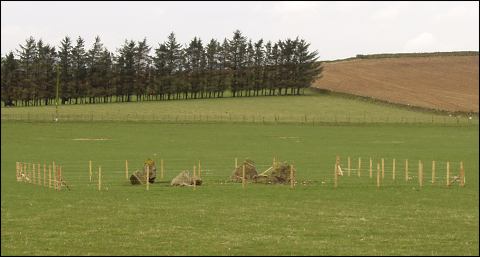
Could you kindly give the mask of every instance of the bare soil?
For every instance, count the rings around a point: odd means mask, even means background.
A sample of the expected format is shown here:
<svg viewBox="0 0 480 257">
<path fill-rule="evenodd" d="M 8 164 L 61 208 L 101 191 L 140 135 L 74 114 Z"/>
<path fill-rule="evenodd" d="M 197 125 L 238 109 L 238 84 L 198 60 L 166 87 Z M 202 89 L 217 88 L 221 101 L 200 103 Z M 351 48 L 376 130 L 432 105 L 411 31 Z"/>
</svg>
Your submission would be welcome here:
<svg viewBox="0 0 480 257">
<path fill-rule="evenodd" d="M 479 55 L 475 56 L 450 56 L 383 58 L 379 59 L 359 59 L 326 63 L 322 64 L 324 68 L 323 77 L 313 82 L 313 87 L 339 92 L 369 97 L 389 102 L 415 106 L 446 111 L 479 112 Z"/>
</svg>

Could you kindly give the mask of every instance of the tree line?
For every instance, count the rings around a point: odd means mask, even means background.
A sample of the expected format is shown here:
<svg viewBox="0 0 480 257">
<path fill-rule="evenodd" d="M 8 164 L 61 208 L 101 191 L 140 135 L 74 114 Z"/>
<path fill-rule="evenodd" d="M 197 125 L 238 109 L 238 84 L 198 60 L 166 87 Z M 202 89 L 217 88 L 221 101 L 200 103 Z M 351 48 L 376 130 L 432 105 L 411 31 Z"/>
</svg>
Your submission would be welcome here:
<svg viewBox="0 0 480 257">
<path fill-rule="evenodd" d="M 69 36 L 63 38 L 57 51 L 55 47 L 30 37 L 16 49 L 16 54 L 10 52 L 1 58 L 1 86 L 2 100 L 6 106 L 19 105 L 25 106 L 54 104 L 56 90 L 57 68 L 59 72 L 59 96 L 62 104 L 76 104 L 106 102 L 120 102 L 223 97 L 226 91 L 230 91 L 232 97 L 267 95 L 301 94 L 322 71 L 317 51 L 309 51 L 310 44 L 299 38 L 265 42 L 261 39 L 255 42 L 245 37 L 238 29 L 230 40 L 225 38 L 222 42 L 212 39 L 206 44 L 196 36 L 184 47 L 177 41 L 173 32 L 168 37 L 166 41 L 157 45 L 150 56 L 151 48 L 145 39 L 141 41 L 125 40 L 124 44 L 114 53 L 108 50 L 97 35 L 91 49 L 86 49 L 84 40 L 79 36 L 74 42 Z"/>
</svg>

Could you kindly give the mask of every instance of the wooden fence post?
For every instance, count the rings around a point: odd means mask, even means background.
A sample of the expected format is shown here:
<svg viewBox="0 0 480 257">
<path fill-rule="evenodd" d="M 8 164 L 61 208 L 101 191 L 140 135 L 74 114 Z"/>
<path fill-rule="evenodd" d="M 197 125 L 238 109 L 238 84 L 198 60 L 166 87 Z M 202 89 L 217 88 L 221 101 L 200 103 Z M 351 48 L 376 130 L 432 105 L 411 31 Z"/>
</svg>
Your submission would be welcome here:
<svg viewBox="0 0 480 257">
<path fill-rule="evenodd" d="M 23 162 L 19 162 L 19 175 L 21 178 L 20 182 L 21 181 L 24 181 L 25 183 L 26 176 L 24 167 L 24 163 Z"/>
<path fill-rule="evenodd" d="M 62 183 L 62 166 L 59 166 L 59 170 L 58 185 L 58 190 L 61 191 Z"/>
<path fill-rule="evenodd" d="M 23 162 L 19 162 L 19 175 L 21 178 L 21 180 L 25 182 L 26 180 L 25 164 Z"/>
<path fill-rule="evenodd" d="M 433 159 L 432 164 L 432 177 L 431 179 L 433 185 L 435 182 L 435 162 Z"/>
<path fill-rule="evenodd" d="M 42 185 L 41 180 L 41 167 L 39 163 L 37 165 L 37 171 L 38 185 Z"/>
<path fill-rule="evenodd" d="M 59 187 L 60 183 L 60 167 L 62 166 L 58 165 L 57 166 L 57 183 L 56 188 L 58 192 L 60 189 Z"/>
<path fill-rule="evenodd" d="M 193 190 L 197 189 L 196 188 L 196 167 L 194 164 L 193 169 Z"/>
<path fill-rule="evenodd" d="M 35 170 L 36 172 L 36 180 L 33 181 L 34 184 L 39 185 L 40 177 L 40 175 L 39 164 L 33 164 L 35 163 L 31 164 L 35 167 L 36 166 Z"/>
<path fill-rule="evenodd" d="M 395 180 L 395 174 L 396 176 L 395 172 L 396 160 L 394 157 L 392 165 L 393 165 L 392 169 L 393 167 L 392 173 L 393 171 L 392 175 L 392 179 Z"/>
<path fill-rule="evenodd" d="M 460 164 L 460 184 L 458 184 L 462 187 L 464 187 L 465 181 L 464 168 L 463 161 L 461 161 Z"/>
<path fill-rule="evenodd" d="M 43 179 L 44 177 L 43 186 L 46 187 L 46 164 L 44 161 L 44 172 Z"/>
<path fill-rule="evenodd" d="M 199 159 L 198 164 L 198 177 L 201 178 L 201 163 Z"/>
<path fill-rule="evenodd" d="M 449 179 L 450 175 L 450 164 L 448 160 L 447 163 L 447 168 L 446 179 L 446 183 L 447 187 L 450 186 L 450 177 Z"/>
<path fill-rule="evenodd" d="M 370 156 L 369 169 L 369 177 L 372 178 L 372 159 Z"/>
<path fill-rule="evenodd" d="M 381 161 L 382 175 L 382 181 L 384 178 L 384 158 L 382 158 Z"/>
<path fill-rule="evenodd" d="M 23 162 L 19 162 L 19 175 L 21 178 L 21 180 L 25 182 L 24 176 L 25 176 L 24 166 Z"/>
<path fill-rule="evenodd" d="M 53 189 L 56 190 L 58 172 L 58 166 L 56 165 L 54 165 L 53 172 Z"/>
<path fill-rule="evenodd" d="M 377 161 L 377 188 L 380 188 L 380 165 Z"/>
<path fill-rule="evenodd" d="M 21 181 L 21 162 L 16 162 L 16 180 L 17 182 Z"/>
<path fill-rule="evenodd" d="M 26 173 L 25 175 L 24 164 L 25 163 L 21 162 L 19 164 L 19 174 L 22 180 L 23 181 L 25 182 L 26 180 L 25 179 Z"/>
<path fill-rule="evenodd" d="M 31 170 L 30 163 L 27 163 L 27 172 L 28 182 L 31 183 L 32 176 L 31 175 Z"/>
<path fill-rule="evenodd" d="M 51 178 L 51 168 L 52 168 L 50 163 L 48 167 L 49 175 L 49 188 L 51 188 L 52 181 Z"/>
<path fill-rule="evenodd" d="M 28 173 L 27 164 L 25 163 L 23 163 L 23 170 L 25 178 L 24 182 L 27 183 Z"/>
<path fill-rule="evenodd" d="M 408 176 L 409 178 L 408 169 L 408 159 L 406 159 L 405 162 L 405 181 L 408 182 Z"/>
<path fill-rule="evenodd" d="M 290 175 L 291 185 L 291 189 L 294 189 L 294 178 L 293 169 L 293 165 L 294 164 L 290 165 Z"/>
<path fill-rule="evenodd" d="M 57 169 L 55 165 L 55 169 L 53 165 L 52 166 L 52 189 L 55 190 L 56 190 L 56 175 Z"/>
<path fill-rule="evenodd" d="M 149 180 L 149 173 L 150 175 L 149 170 L 149 166 L 147 163 L 147 167 L 146 182 L 146 189 L 148 192 L 149 188 L 149 183 L 150 185 Z"/>
<path fill-rule="evenodd" d="M 352 175 L 351 174 L 351 168 L 350 170 L 351 167 L 350 156 L 348 156 L 348 176 Z"/>
<path fill-rule="evenodd" d="M 359 178 L 361 175 L 361 157 L 359 157 L 358 160 L 358 171 L 357 172 Z"/>
<path fill-rule="evenodd" d="M 101 166 L 99 166 L 98 169 L 98 175 L 99 173 L 98 178 L 98 190 L 101 191 Z"/>
<path fill-rule="evenodd" d="M 89 174 L 90 182 L 92 182 L 92 162 L 93 161 L 89 160 Z"/>
<path fill-rule="evenodd" d="M 53 171 L 54 180 L 53 181 L 53 189 L 56 190 L 57 190 L 57 186 L 58 172 L 58 165 L 56 165 L 54 170 Z"/>
<path fill-rule="evenodd" d="M 32 163 L 32 170 L 31 168 L 32 174 L 32 179 L 30 182 L 31 184 L 33 180 L 33 184 L 37 183 L 36 182 L 36 178 L 35 165 L 36 164 Z"/>
<path fill-rule="evenodd" d="M 55 161 L 53 161 L 52 164 L 53 180 L 53 187 L 55 190 L 56 177 L 55 179 L 56 168 Z"/>
<path fill-rule="evenodd" d="M 128 182 L 128 160 L 125 160 L 125 176 Z"/>
<path fill-rule="evenodd" d="M 245 189 L 245 164 L 243 164 L 242 169 L 242 188 Z"/>
</svg>

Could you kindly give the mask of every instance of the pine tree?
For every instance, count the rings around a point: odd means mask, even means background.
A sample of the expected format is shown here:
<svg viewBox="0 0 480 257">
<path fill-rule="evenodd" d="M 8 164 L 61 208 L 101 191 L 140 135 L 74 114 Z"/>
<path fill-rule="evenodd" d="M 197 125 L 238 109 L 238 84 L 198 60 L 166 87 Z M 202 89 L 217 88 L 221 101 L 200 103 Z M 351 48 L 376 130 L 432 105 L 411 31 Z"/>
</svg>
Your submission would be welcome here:
<svg viewBox="0 0 480 257">
<path fill-rule="evenodd" d="M 263 62 L 263 71 L 264 69 L 263 78 L 263 87 L 265 90 L 263 95 L 267 94 L 267 89 L 268 91 L 268 95 L 272 95 L 273 83 L 273 78 L 272 80 L 273 74 L 274 62 L 273 58 L 272 49 L 272 45 L 270 41 L 268 41 L 265 45 L 265 56 Z"/>
<path fill-rule="evenodd" d="M 75 47 L 73 47 L 72 52 L 72 73 L 73 85 L 72 95 L 75 99 L 75 103 L 78 104 L 78 98 L 80 98 L 80 102 L 83 103 L 83 99 L 86 97 L 86 92 L 87 66 L 87 54 L 85 50 L 84 41 L 81 37 L 78 37 Z"/>
<path fill-rule="evenodd" d="M 188 47 L 185 50 L 185 72 L 189 86 L 186 90 L 190 91 L 191 95 L 191 98 L 198 98 L 199 93 L 203 93 L 205 89 L 204 82 L 205 75 L 204 77 L 206 63 L 205 54 L 202 43 L 200 39 L 195 37 L 190 43 Z M 184 90 L 185 98 L 187 98 L 187 92 Z"/>
<path fill-rule="evenodd" d="M 263 39 L 261 39 L 255 43 L 254 55 L 253 59 L 254 63 L 253 68 L 254 66 L 253 82 L 255 95 L 258 96 L 260 91 L 264 89 L 264 71 L 265 67 L 263 66 L 264 62 L 264 60 Z"/>
<path fill-rule="evenodd" d="M 100 62 L 101 56 L 103 49 L 103 44 L 102 44 L 99 36 L 97 36 L 94 43 L 92 47 L 88 52 L 87 62 L 88 67 L 87 80 L 87 95 L 89 98 L 89 103 L 95 103 L 96 97 L 101 96 L 101 86 L 102 88 L 101 79 Z"/>
<path fill-rule="evenodd" d="M 26 40 L 25 45 L 19 45 L 21 49 L 20 52 L 18 49 L 17 51 L 20 58 L 20 64 L 21 80 L 19 86 L 20 86 L 19 91 L 19 98 L 23 103 L 24 106 L 28 106 L 31 98 L 31 93 L 34 87 L 34 67 L 33 67 L 36 55 L 37 55 L 37 51 L 35 39 L 31 37 Z"/>
<path fill-rule="evenodd" d="M 151 63 L 151 57 L 148 55 L 151 49 L 148 45 L 145 37 L 143 41 L 139 41 L 135 50 L 135 73 L 136 75 L 134 87 L 135 94 L 137 95 L 137 101 L 140 101 L 142 96 L 145 95 L 149 86 L 149 70 Z"/>
<path fill-rule="evenodd" d="M 217 91 L 220 97 L 223 97 L 224 92 L 229 88 L 227 87 L 231 87 L 232 70 L 229 61 L 230 48 L 227 39 L 224 39 L 223 43 L 219 49 L 219 64 L 218 71 L 219 69 L 219 74 L 217 82 Z"/>
<path fill-rule="evenodd" d="M 58 54 L 60 59 L 59 63 L 59 67 L 61 71 L 60 75 L 60 79 L 62 87 L 59 94 L 62 100 L 62 104 L 65 104 L 65 102 L 73 97 L 73 93 L 75 89 L 75 85 L 73 81 L 72 68 L 72 48 L 71 41 L 70 37 L 66 36 L 61 42 L 60 48 Z"/>
<path fill-rule="evenodd" d="M 122 90 L 121 89 L 122 94 L 126 97 L 126 101 L 129 102 L 131 101 L 131 96 L 134 92 L 133 90 L 133 86 L 135 83 L 136 76 L 135 71 L 135 61 L 136 43 L 132 40 L 129 41 L 125 40 L 125 43 L 119 51 L 120 77 L 120 82 Z"/>
<path fill-rule="evenodd" d="M 47 80 L 45 71 L 43 72 L 45 65 L 45 61 L 48 48 L 44 46 L 42 39 L 37 41 L 36 52 L 33 63 L 32 68 L 33 74 L 32 79 L 32 83 L 29 91 L 32 103 L 35 107 L 38 103 L 38 100 L 40 96 L 40 91 L 42 91 L 42 86 Z"/>
<path fill-rule="evenodd" d="M 245 86 L 244 88 L 246 92 L 245 93 L 246 97 L 251 95 L 251 91 L 254 90 L 255 84 L 255 61 L 254 63 L 255 54 L 252 42 L 249 39 L 249 41 L 246 48 L 245 65 L 245 70 L 244 74 Z"/>
<path fill-rule="evenodd" d="M 229 42 L 229 51 L 227 57 L 227 61 L 232 72 L 231 83 L 231 88 L 233 97 L 238 96 L 237 92 L 240 92 L 245 89 L 245 76 L 244 78 L 246 67 L 246 39 L 239 30 L 235 30 L 233 38 Z"/>
<path fill-rule="evenodd" d="M 294 51 L 296 46 L 296 42 L 289 39 L 284 40 L 286 41 L 279 41 L 280 55 L 281 62 L 280 65 L 280 77 L 279 86 L 280 94 L 282 93 L 282 89 L 284 89 L 284 95 L 288 94 L 287 93 L 287 89 L 293 86 L 294 80 L 294 72 L 295 68 L 294 61 Z"/>
<path fill-rule="evenodd" d="M 276 90 L 279 89 L 279 93 L 280 95 L 281 79 L 281 61 L 279 47 L 278 43 L 276 43 L 272 46 L 272 50 L 270 58 L 271 58 L 271 70 L 270 68 L 271 74 L 270 79 L 271 91 L 270 95 L 277 95 Z"/>
<path fill-rule="evenodd" d="M 297 71 L 297 80 L 295 84 L 296 90 L 296 94 L 300 94 L 300 90 L 309 87 L 314 80 L 321 76 L 323 69 L 320 62 L 318 62 L 318 51 L 311 52 L 310 53 L 308 49 L 310 45 L 303 39 L 299 41 L 295 50 L 295 54 L 298 60 Z"/>
<path fill-rule="evenodd" d="M 220 75 L 219 71 L 220 69 L 220 46 L 219 42 L 212 38 L 206 48 L 205 58 L 206 60 L 205 83 L 206 91 L 208 94 L 208 99 L 215 95 L 218 86 L 217 82 Z"/>
<path fill-rule="evenodd" d="M 172 32 L 168 37 L 166 44 L 166 61 L 167 73 L 165 86 L 165 90 L 167 95 L 167 99 L 170 100 L 172 95 L 177 95 L 177 99 L 184 86 L 184 80 L 182 72 L 183 70 L 184 57 L 182 48 L 180 44 L 176 40 L 174 33 Z"/>
<path fill-rule="evenodd" d="M 167 46 L 164 44 L 159 44 L 159 48 L 155 48 L 155 56 L 153 57 L 154 69 L 154 74 L 155 92 L 160 98 L 162 101 L 164 98 L 164 94 L 166 93 L 166 89 L 168 82 L 169 71 L 167 65 Z"/>
<path fill-rule="evenodd" d="M 19 71 L 19 66 L 18 62 L 15 58 L 13 52 L 9 52 L 3 59 L 2 57 L 1 66 L 1 98 L 5 105 L 6 106 L 14 106 L 14 99 L 19 99 L 18 94 L 18 89 L 20 80 Z"/>
<path fill-rule="evenodd" d="M 42 47 L 44 48 L 39 48 L 39 53 L 41 49 L 42 54 L 41 61 L 41 69 L 40 69 L 42 80 L 41 78 L 42 83 L 38 85 L 40 85 L 40 97 L 44 99 L 45 105 L 47 105 L 49 101 L 53 101 L 56 91 L 55 92 L 56 69 L 57 62 L 58 56 L 57 52 L 54 47 L 47 44 Z"/>
<path fill-rule="evenodd" d="M 98 66 L 99 78 L 99 85 L 102 85 L 99 89 L 99 96 L 103 96 L 103 102 L 108 102 L 109 98 L 111 102 L 112 95 L 114 94 L 115 90 L 113 83 L 113 77 L 112 79 L 113 71 L 112 55 L 105 47 L 101 53 Z"/>
</svg>

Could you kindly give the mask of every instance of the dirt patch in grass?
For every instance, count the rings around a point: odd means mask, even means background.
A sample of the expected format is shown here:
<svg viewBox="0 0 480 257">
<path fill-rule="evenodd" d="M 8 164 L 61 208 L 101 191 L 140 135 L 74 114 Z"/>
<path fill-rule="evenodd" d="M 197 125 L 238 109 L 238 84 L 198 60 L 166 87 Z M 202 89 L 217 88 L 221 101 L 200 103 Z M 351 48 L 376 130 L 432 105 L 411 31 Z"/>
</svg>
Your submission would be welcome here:
<svg viewBox="0 0 480 257">
<path fill-rule="evenodd" d="M 110 140 L 112 139 L 104 138 L 76 138 L 71 140 L 78 141 L 103 141 Z"/>
</svg>

